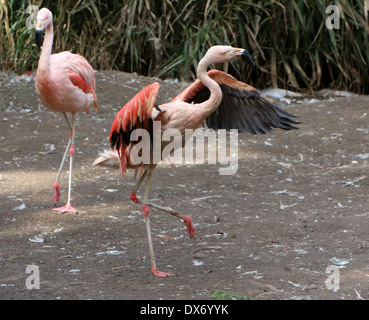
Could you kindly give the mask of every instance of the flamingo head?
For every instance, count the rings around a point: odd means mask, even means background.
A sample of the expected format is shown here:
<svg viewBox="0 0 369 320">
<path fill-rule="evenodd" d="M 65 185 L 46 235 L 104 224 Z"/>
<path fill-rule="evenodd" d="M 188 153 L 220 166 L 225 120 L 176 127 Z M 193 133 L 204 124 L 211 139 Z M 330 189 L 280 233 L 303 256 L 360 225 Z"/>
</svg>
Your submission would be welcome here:
<svg viewBox="0 0 369 320">
<path fill-rule="evenodd" d="M 37 19 L 35 31 L 35 36 L 38 47 L 41 47 L 42 43 L 42 38 L 43 32 L 51 23 L 52 25 L 53 16 L 50 10 L 46 8 L 42 8 L 38 13 L 37 15 Z"/>
<path fill-rule="evenodd" d="M 212 47 L 207 51 L 206 55 L 212 62 L 213 63 L 223 63 L 238 59 L 240 59 L 244 60 L 248 62 L 253 66 L 255 66 L 255 64 L 248 51 L 242 48 L 236 48 L 229 46 L 228 46 L 217 45 Z"/>
</svg>

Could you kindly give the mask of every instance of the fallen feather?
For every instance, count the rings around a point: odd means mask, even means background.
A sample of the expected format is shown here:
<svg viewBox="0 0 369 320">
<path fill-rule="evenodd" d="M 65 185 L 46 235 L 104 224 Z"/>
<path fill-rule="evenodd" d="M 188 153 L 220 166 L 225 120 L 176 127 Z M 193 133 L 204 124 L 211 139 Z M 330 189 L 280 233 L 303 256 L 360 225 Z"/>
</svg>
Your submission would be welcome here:
<svg viewBox="0 0 369 320">
<path fill-rule="evenodd" d="M 288 168 L 292 167 L 292 164 L 290 163 L 277 162 L 278 164 L 284 167 Z"/>
<path fill-rule="evenodd" d="M 304 254 L 308 253 L 306 250 L 302 249 L 296 249 L 298 250 L 293 250 L 298 254 Z"/>
<path fill-rule="evenodd" d="M 172 241 L 176 240 L 172 237 L 166 235 L 160 234 L 162 235 L 157 235 L 160 237 L 164 239 L 168 240 L 168 244 L 171 240 Z"/>
<path fill-rule="evenodd" d="M 295 283 L 291 281 L 288 281 L 288 283 L 296 287 L 302 287 L 302 285 L 298 283 Z"/>
<path fill-rule="evenodd" d="M 45 241 L 43 237 L 41 236 L 36 236 L 33 238 L 31 238 L 27 239 L 31 242 L 42 243 Z"/>
<path fill-rule="evenodd" d="M 364 153 L 366 154 L 360 154 L 356 155 L 356 157 L 361 159 L 364 160 L 369 158 L 369 153 Z"/>
<path fill-rule="evenodd" d="M 104 254 L 111 255 L 120 255 L 125 253 L 125 251 L 110 250 L 110 251 L 96 253 L 96 255 L 106 255 Z"/>
<path fill-rule="evenodd" d="M 296 205 L 298 204 L 296 203 L 295 203 L 291 205 L 283 205 L 281 201 L 280 203 L 280 209 L 283 210 L 283 209 L 292 207 Z"/>
<path fill-rule="evenodd" d="M 202 261 L 194 260 L 193 261 L 193 265 L 196 266 L 202 266 L 203 264 L 203 262 Z"/>
<path fill-rule="evenodd" d="M 68 271 L 71 273 L 77 273 L 82 271 L 78 269 L 77 269 L 72 269 Z"/>
<path fill-rule="evenodd" d="M 249 275 L 254 274 L 258 274 L 258 271 L 248 271 L 241 274 L 244 275 Z"/>
<path fill-rule="evenodd" d="M 45 148 L 49 150 L 44 152 L 39 152 L 39 154 L 43 154 L 44 155 L 52 153 L 56 148 L 55 148 L 54 144 L 45 144 Z"/>
<path fill-rule="evenodd" d="M 356 130 L 358 131 L 366 134 L 369 133 L 368 129 L 357 128 Z"/>
<path fill-rule="evenodd" d="M 334 257 L 330 259 L 330 262 L 334 265 L 338 266 L 338 268 L 344 268 L 345 265 L 349 264 L 351 260 L 340 259 L 335 257 Z"/>
<path fill-rule="evenodd" d="M 27 207 L 26 206 L 23 202 L 22 204 L 18 206 L 13 208 L 12 210 L 23 210 Z"/>
<path fill-rule="evenodd" d="M 210 196 L 202 197 L 190 200 L 192 201 L 192 202 L 205 200 L 211 198 L 218 198 L 221 196 L 215 195 L 214 196 Z"/>
<path fill-rule="evenodd" d="M 348 187 L 346 186 L 352 185 L 352 186 L 356 183 L 366 178 L 368 176 L 362 175 L 364 176 L 361 176 L 357 178 L 356 177 L 353 181 L 349 181 L 344 183 L 343 187 Z"/>
<path fill-rule="evenodd" d="M 214 246 L 212 247 L 207 247 L 199 248 L 195 249 L 192 253 L 193 255 L 199 251 L 204 250 L 219 250 L 223 249 L 219 246 Z"/>
<path fill-rule="evenodd" d="M 357 295 L 357 298 L 355 299 L 360 300 L 364 300 L 364 298 L 360 295 L 356 289 L 353 289 Z"/>
</svg>

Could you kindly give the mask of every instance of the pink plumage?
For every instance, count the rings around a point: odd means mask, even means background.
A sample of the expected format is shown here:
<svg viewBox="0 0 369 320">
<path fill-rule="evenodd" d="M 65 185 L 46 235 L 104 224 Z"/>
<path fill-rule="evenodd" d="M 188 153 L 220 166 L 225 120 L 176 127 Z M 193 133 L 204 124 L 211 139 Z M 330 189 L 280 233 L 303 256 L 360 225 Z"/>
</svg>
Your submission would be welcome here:
<svg viewBox="0 0 369 320">
<path fill-rule="evenodd" d="M 55 204 L 59 201 L 60 193 L 59 178 L 69 149 L 70 161 L 68 195 L 67 204 L 62 207 L 53 209 L 60 212 L 77 212 L 77 210 L 70 205 L 71 197 L 72 167 L 75 148 L 75 118 L 77 113 L 83 110 L 87 111 L 89 108 L 99 109 L 95 92 L 95 81 L 94 70 L 85 58 L 77 54 L 73 54 L 67 51 L 51 55 L 53 40 L 53 17 L 51 12 L 47 8 L 42 8 L 38 13 L 37 17 L 36 34 L 36 40 L 40 37 L 41 33 L 45 30 L 45 37 L 43 44 L 38 66 L 36 80 L 36 90 L 39 97 L 46 107 L 55 112 L 61 112 L 64 116 L 70 129 L 70 138 L 60 166 L 56 181 L 54 183 L 54 200 Z M 72 117 L 72 126 L 68 120 L 67 113 L 71 113 Z"/>
<path fill-rule="evenodd" d="M 251 86 L 236 79 L 230 75 L 218 70 L 205 71 L 210 64 L 229 62 L 236 59 L 245 59 L 252 63 L 252 59 L 246 50 L 227 46 L 215 46 L 210 48 L 206 54 L 199 63 L 197 71 L 198 79 L 169 103 L 159 105 L 155 102 L 160 84 L 154 83 L 144 88 L 125 105 L 117 114 L 113 122 L 110 135 L 110 143 L 115 152 L 106 151 L 95 160 L 94 165 L 121 167 L 123 174 L 128 168 L 144 170 L 130 195 L 131 200 L 136 203 L 142 203 L 142 210 L 145 220 L 151 260 L 151 269 L 154 276 L 163 277 L 174 275 L 170 273 L 157 271 L 151 236 L 149 217 L 149 206 L 171 214 L 183 220 L 190 237 L 194 237 L 195 231 L 190 217 L 179 213 L 167 207 L 162 207 L 148 201 L 148 196 L 152 174 L 158 164 L 153 161 L 148 163 L 131 164 L 130 160 L 133 147 L 137 142 L 131 140 L 131 134 L 135 128 L 144 128 L 149 130 L 152 146 L 153 144 L 153 121 L 159 121 L 161 126 L 161 134 L 172 128 L 177 129 L 182 135 L 182 147 L 185 140 L 185 129 L 197 130 L 205 120 L 210 128 L 221 129 L 227 129 L 234 128 L 240 131 L 245 130 L 253 134 L 266 133 L 273 127 L 289 130 L 295 128 L 289 123 L 297 123 L 289 118 L 290 114 L 268 100 L 261 93 Z M 137 197 L 136 193 L 146 178 L 146 184 L 143 200 Z M 161 139 L 162 160 L 168 155 L 162 153 L 166 142 Z M 153 146 L 150 150 L 151 161 L 153 159 Z"/>
</svg>

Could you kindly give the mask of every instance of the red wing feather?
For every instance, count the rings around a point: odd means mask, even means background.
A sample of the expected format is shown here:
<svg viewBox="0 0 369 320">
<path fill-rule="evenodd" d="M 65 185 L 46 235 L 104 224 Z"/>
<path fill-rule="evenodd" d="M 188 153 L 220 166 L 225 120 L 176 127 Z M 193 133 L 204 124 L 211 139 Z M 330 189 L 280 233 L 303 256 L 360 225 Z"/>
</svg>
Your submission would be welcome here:
<svg viewBox="0 0 369 320">
<path fill-rule="evenodd" d="M 87 84 L 85 80 L 79 74 L 75 73 L 69 73 L 69 77 L 71 81 L 73 84 L 74 85 L 80 88 L 84 93 L 88 93 L 90 89 Z"/>
<path fill-rule="evenodd" d="M 197 79 L 189 86 L 177 96 L 173 99 L 172 98 L 171 103 L 176 102 L 187 102 L 193 98 L 197 93 L 197 92 L 201 90 L 204 86 L 200 80 Z"/>
<path fill-rule="evenodd" d="M 159 84 L 160 83 L 156 82 L 148 86 L 143 89 L 138 93 L 125 105 L 122 108 L 116 115 L 112 125 L 110 137 L 113 132 L 118 132 L 119 134 L 120 130 L 127 131 L 127 128 L 132 129 L 132 127 L 138 123 L 138 118 L 142 122 L 150 117 L 151 112 L 155 104 L 156 99 L 159 88 Z"/>
<path fill-rule="evenodd" d="M 238 80 L 232 76 L 222 71 L 215 69 L 213 69 L 207 72 L 208 76 L 219 84 L 225 84 L 236 89 L 245 90 L 256 90 L 255 88 L 245 83 Z M 171 102 L 179 101 L 188 102 L 194 98 L 198 92 L 202 90 L 204 87 L 203 83 L 198 79 L 197 79 L 181 93 L 172 100 Z"/>
<path fill-rule="evenodd" d="M 135 128 L 142 128 L 149 129 L 149 122 L 151 120 L 151 113 L 155 105 L 160 83 L 156 82 L 143 89 L 138 93 L 117 113 L 113 122 L 109 138 L 112 148 L 117 150 L 121 160 L 122 168 L 122 173 L 124 173 L 126 168 L 127 158 L 126 151 L 131 142 L 130 139 L 130 135 Z"/>
<path fill-rule="evenodd" d="M 89 87 L 87 83 L 82 76 L 81 76 L 77 73 L 69 73 L 69 77 L 71 81 L 73 84 L 74 85 L 78 87 L 85 93 L 89 93 L 93 95 L 95 102 L 93 106 L 92 107 L 98 110 L 99 108 L 97 102 L 97 98 L 95 92 L 92 87 Z M 86 113 L 88 113 L 88 111 L 86 108 Z"/>
</svg>

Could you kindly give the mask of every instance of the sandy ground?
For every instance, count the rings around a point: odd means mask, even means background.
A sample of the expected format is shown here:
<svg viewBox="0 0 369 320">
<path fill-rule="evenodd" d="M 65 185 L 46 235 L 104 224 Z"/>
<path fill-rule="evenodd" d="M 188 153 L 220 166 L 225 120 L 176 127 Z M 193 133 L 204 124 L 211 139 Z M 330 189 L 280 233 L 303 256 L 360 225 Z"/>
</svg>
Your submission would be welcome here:
<svg viewBox="0 0 369 320">
<path fill-rule="evenodd" d="M 78 214 L 59 214 L 54 212 L 52 187 L 69 134 L 64 118 L 42 106 L 36 95 L 33 81 L 0 73 L 0 299 L 212 299 L 218 290 L 249 299 L 369 299 L 369 240 L 368 236 L 369 144 L 369 96 L 356 96 L 319 100 L 305 99 L 283 106 L 303 122 L 296 131 L 275 130 L 273 134 L 263 136 L 239 135 L 239 153 L 238 172 L 233 176 L 219 176 L 219 165 L 161 166 L 155 171 L 151 191 L 152 202 L 173 208 L 192 217 L 196 230 L 195 240 L 188 238 L 184 224 L 180 220 L 154 209 L 150 212 L 154 246 L 159 270 L 175 273 L 176 277 L 156 278 L 151 275 L 145 226 L 140 206 L 131 202 L 129 195 L 134 184 L 133 176 L 121 177 L 117 170 L 92 167 L 92 162 L 104 148 L 108 148 L 108 136 L 114 115 L 137 91 L 155 80 L 134 75 L 116 72 L 97 72 L 97 93 L 102 110 L 88 114 L 81 113 L 78 118 L 73 187 L 73 205 L 80 210 Z M 186 84 L 161 81 L 160 102 L 168 101 L 182 90 Z M 27 289 L 26 282 L 31 273 L 25 273 L 28 265 L 38 266 L 41 289 Z M 67 198 L 67 165 L 61 180 L 61 205 Z M 327 280 L 338 287 L 334 290 L 325 284 Z M 173 237 L 174 241 L 167 242 L 161 235 Z"/>
</svg>

